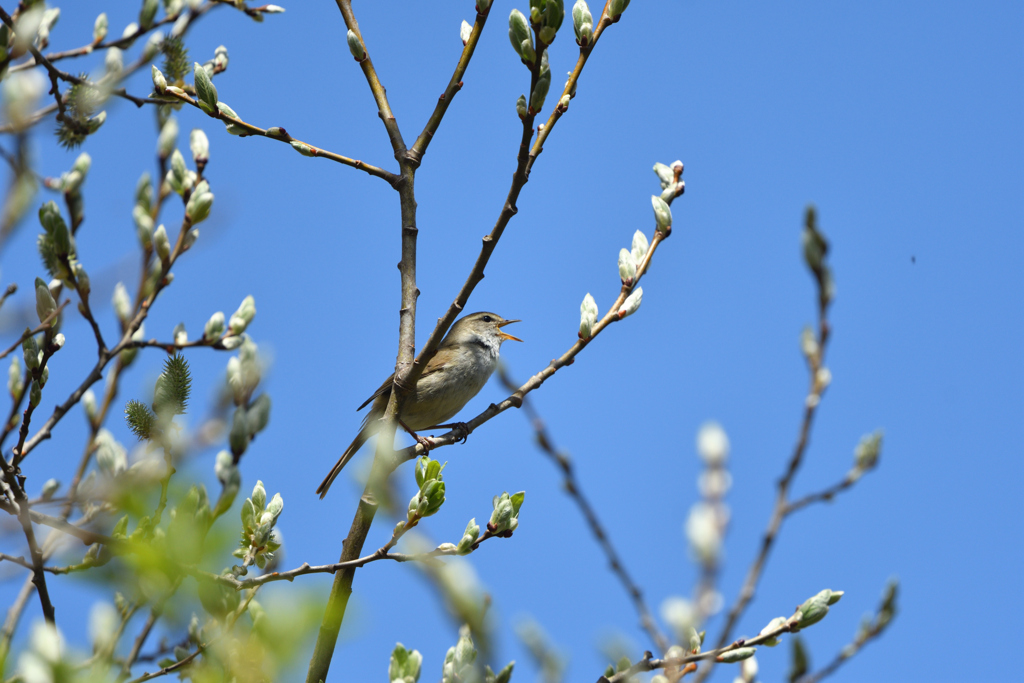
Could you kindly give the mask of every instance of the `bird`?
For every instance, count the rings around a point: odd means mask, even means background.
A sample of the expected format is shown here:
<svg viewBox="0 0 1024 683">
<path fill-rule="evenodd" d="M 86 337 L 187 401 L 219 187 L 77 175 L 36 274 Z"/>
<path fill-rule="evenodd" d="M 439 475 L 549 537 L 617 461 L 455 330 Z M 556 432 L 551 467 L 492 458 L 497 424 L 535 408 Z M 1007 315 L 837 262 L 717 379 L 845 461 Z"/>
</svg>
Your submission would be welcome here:
<svg viewBox="0 0 1024 683">
<path fill-rule="evenodd" d="M 438 426 L 455 416 L 482 388 L 496 367 L 502 343 L 507 340 L 523 341 L 505 332 L 500 328 L 521 320 L 507 320 L 491 312 L 477 312 L 465 316 L 455 322 L 424 369 L 415 386 L 406 398 L 398 422 L 417 439 L 416 431 Z M 394 377 L 393 373 L 357 410 L 361 410 L 372 402 L 370 410 L 364 419 L 359 432 L 315 492 L 323 499 L 331 485 L 342 469 L 370 437 L 377 433 L 391 395 Z"/>
</svg>

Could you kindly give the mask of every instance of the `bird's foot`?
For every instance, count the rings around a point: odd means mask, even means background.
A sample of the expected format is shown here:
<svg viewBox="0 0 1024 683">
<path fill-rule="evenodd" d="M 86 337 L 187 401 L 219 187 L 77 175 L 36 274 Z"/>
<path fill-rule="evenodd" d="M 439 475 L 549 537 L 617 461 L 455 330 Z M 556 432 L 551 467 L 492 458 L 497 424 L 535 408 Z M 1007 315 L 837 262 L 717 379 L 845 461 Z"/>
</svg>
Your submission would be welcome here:
<svg viewBox="0 0 1024 683">
<path fill-rule="evenodd" d="M 399 424 L 414 438 L 419 445 L 423 446 L 424 450 L 428 452 L 433 448 L 434 444 L 430 438 L 422 437 L 410 428 L 403 422 L 399 419 Z"/>
<path fill-rule="evenodd" d="M 457 423 L 441 424 L 430 428 L 433 429 L 449 429 L 454 432 L 456 436 L 455 441 L 457 443 L 459 442 L 464 443 L 467 441 L 470 430 L 468 424 L 464 422 L 455 422 Z"/>
</svg>

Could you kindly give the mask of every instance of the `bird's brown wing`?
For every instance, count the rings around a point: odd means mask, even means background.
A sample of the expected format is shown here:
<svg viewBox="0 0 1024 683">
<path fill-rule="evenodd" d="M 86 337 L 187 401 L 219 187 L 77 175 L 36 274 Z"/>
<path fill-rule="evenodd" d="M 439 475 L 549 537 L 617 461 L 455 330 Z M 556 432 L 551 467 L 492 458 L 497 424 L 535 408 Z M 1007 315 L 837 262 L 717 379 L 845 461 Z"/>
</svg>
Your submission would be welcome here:
<svg viewBox="0 0 1024 683">
<path fill-rule="evenodd" d="M 379 397 L 390 393 L 394 380 L 394 373 L 392 373 L 372 395 L 357 408 L 357 412 L 361 410 Z M 445 362 L 441 360 L 439 356 L 435 355 L 428 363 L 421 376 L 421 378 L 439 371 L 445 366 Z"/>
</svg>

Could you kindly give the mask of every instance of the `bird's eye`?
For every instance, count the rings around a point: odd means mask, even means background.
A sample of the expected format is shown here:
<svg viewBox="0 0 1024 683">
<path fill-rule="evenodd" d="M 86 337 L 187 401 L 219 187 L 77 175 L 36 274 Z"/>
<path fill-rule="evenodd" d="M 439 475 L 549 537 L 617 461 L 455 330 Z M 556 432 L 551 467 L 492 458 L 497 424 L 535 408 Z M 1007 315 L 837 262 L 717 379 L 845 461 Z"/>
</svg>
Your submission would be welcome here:
<svg viewBox="0 0 1024 683">
<path fill-rule="evenodd" d="M 488 323 L 493 321 L 492 317 L 490 316 L 485 316 L 483 317 L 482 318 L 482 322 L 483 321 Z"/>
</svg>

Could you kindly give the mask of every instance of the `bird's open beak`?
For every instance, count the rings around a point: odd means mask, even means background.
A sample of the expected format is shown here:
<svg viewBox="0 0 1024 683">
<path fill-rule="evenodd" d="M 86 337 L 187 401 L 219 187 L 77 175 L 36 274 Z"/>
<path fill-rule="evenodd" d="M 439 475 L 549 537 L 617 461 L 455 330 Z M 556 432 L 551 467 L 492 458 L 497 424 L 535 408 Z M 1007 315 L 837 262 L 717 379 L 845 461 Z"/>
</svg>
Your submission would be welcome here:
<svg viewBox="0 0 1024 683">
<path fill-rule="evenodd" d="M 512 340 L 522 342 L 523 340 L 499 330 L 499 338 L 503 340 Z M 519 318 L 512 320 L 505 320 L 497 325 L 500 328 L 513 323 L 520 322 Z"/>
</svg>

